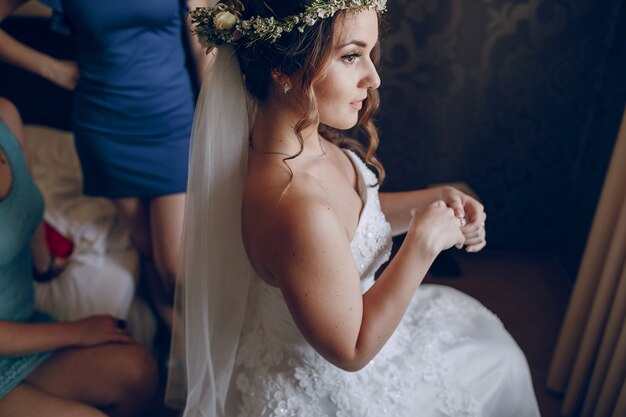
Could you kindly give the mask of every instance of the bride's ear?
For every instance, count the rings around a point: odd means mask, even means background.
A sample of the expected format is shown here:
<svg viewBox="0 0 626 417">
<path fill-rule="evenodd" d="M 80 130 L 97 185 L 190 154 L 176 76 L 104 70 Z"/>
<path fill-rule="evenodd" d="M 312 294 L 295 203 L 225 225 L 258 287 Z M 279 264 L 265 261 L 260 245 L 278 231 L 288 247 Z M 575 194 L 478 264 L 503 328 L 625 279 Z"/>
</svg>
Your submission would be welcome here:
<svg viewBox="0 0 626 417">
<path fill-rule="evenodd" d="M 282 93 L 286 94 L 292 89 L 292 84 L 290 78 L 276 69 L 271 71 L 271 76 L 273 80 L 278 88 Z"/>
</svg>

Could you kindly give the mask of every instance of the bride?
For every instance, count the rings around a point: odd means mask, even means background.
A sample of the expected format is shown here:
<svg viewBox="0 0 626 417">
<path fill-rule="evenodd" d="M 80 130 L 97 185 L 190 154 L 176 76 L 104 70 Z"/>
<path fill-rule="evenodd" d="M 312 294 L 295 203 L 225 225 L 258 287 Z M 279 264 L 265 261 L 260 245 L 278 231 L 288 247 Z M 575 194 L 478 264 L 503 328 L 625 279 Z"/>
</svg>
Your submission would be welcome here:
<svg viewBox="0 0 626 417">
<path fill-rule="evenodd" d="M 183 319 L 179 319 L 176 331 L 184 330 L 187 396 L 184 416 L 268 417 L 273 416 L 425 416 L 539 416 L 525 356 L 497 318 L 474 299 L 450 288 L 419 284 L 438 253 L 454 246 L 474 252 L 485 247 L 485 215 L 481 203 L 450 187 L 401 193 L 378 193 L 385 171 L 375 155 L 378 138 L 372 119 L 378 105 L 379 15 L 385 11 L 386 0 L 246 0 L 229 2 L 191 12 L 197 35 L 208 46 L 218 45 L 218 59 L 202 91 L 196 112 L 183 252 Z M 403 245 L 375 281 L 374 274 L 390 255 L 391 235 L 407 233 Z M 364 145 L 346 137 L 356 127 Z"/>
</svg>

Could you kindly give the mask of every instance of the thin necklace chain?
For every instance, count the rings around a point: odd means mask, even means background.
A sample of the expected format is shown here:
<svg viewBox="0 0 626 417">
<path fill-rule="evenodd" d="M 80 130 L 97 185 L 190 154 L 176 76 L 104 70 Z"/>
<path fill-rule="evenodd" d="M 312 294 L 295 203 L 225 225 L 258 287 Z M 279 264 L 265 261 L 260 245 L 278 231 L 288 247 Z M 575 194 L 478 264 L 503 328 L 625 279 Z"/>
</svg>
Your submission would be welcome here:
<svg viewBox="0 0 626 417">
<path fill-rule="evenodd" d="M 281 155 L 285 156 L 289 158 L 295 158 L 299 154 L 289 154 L 284 152 L 276 151 L 260 151 L 256 149 L 252 140 L 251 136 L 248 141 L 250 149 L 256 153 L 260 155 Z M 319 156 L 326 156 L 327 154 L 326 150 L 323 144 L 321 135 L 318 134 L 318 141 L 323 154 Z"/>
</svg>

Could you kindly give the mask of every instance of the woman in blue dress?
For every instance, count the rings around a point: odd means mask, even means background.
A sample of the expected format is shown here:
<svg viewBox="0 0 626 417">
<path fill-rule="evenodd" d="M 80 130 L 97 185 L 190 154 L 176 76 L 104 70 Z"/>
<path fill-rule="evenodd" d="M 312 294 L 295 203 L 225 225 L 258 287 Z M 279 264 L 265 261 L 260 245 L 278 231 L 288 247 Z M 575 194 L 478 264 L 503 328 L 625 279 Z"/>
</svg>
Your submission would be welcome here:
<svg viewBox="0 0 626 417">
<path fill-rule="evenodd" d="M 106 315 L 94 316 L 78 321 L 60 323 L 37 311 L 34 306 L 33 269 L 41 269 L 32 259 L 50 259 L 42 237 L 43 198 L 29 173 L 20 146 L 22 132 L 20 119 L 14 105 L 0 97 L 0 229 L 2 237 L 0 241 L 0 416 L 93 416 L 104 417 L 103 411 L 112 416 L 139 416 L 153 395 L 156 381 L 156 365 L 149 352 L 134 341 L 125 329 L 125 322 Z"/>
<path fill-rule="evenodd" d="M 74 90 L 72 118 L 75 143 L 83 173 L 85 195 L 111 198 L 122 220 L 130 229 L 133 240 L 143 256 L 149 292 L 155 307 L 166 324 L 171 324 L 171 306 L 181 239 L 187 177 L 187 162 L 195 96 L 191 72 L 186 66 L 185 41 L 186 33 L 185 18 L 188 8 L 196 5 L 179 0 L 90 1 L 73 0 L 40 0 L 53 10 L 52 28 L 72 36 L 78 62 L 61 61 L 32 49 L 0 30 L 0 58 L 40 75 L 62 87 Z M 195 72 L 202 74 L 211 57 L 206 55 L 194 38 L 190 44 L 198 68 Z M 21 5 L 26 0 L 0 0 L 0 21 Z"/>
</svg>

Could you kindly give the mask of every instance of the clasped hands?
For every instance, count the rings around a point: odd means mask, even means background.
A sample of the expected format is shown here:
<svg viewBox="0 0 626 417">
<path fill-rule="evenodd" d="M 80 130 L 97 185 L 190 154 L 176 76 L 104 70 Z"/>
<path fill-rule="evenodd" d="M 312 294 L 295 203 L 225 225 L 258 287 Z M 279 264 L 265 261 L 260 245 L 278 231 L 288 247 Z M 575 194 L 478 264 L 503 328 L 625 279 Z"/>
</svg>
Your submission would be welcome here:
<svg viewBox="0 0 626 417">
<path fill-rule="evenodd" d="M 447 186 L 441 188 L 440 193 L 441 200 L 449 207 L 453 209 L 456 217 L 459 218 L 462 233 L 465 238 L 464 245 L 459 244 L 455 246 L 460 249 L 464 246 L 467 252 L 478 252 L 486 246 L 486 233 L 485 228 L 486 214 L 484 210 L 484 206 L 474 198 L 453 187 Z"/>
</svg>

